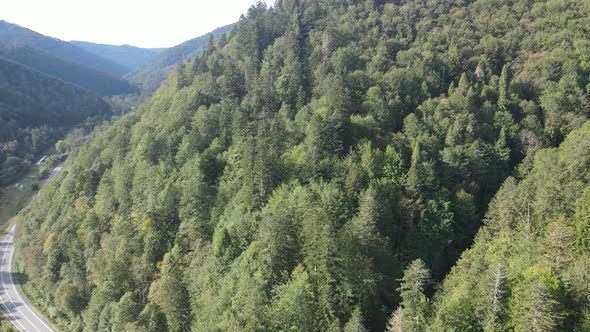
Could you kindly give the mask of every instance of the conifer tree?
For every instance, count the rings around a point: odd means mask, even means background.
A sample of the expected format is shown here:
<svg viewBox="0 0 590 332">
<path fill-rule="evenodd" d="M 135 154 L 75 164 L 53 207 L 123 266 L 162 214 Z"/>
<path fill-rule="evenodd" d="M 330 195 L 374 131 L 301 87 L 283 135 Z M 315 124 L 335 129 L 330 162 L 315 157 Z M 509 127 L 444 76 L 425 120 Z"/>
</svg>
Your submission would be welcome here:
<svg viewBox="0 0 590 332">
<path fill-rule="evenodd" d="M 509 85 L 509 70 L 507 65 L 504 65 L 500 77 L 498 91 L 499 95 L 498 96 L 498 104 L 499 110 L 504 111 L 508 111 L 509 109 L 510 98 Z"/>
<path fill-rule="evenodd" d="M 504 303 L 506 295 L 506 282 L 507 276 L 504 267 L 499 263 L 492 271 L 491 276 L 486 289 L 488 298 L 486 304 L 484 322 L 484 331 L 496 332 L 501 330 L 501 325 L 500 316 L 502 313 Z"/>
<path fill-rule="evenodd" d="M 343 331 L 346 332 L 368 332 L 363 323 L 363 317 L 361 309 L 357 306 L 353 311 L 351 317 L 345 325 Z"/>
<path fill-rule="evenodd" d="M 401 304 L 404 330 L 413 332 L 422 331 L 425 329 L 428 316 L 429 305 L 428 300 L 424 293 L 425 288 L 430 281 L 430 273 L 425 264 L 422 260 L 418 259 L 411 263 L 404 271 L 404 275 L 401 280 L 401 284 L 399 289 L 402 300 Z"/>
<path fill-rule="evenodd" d="M 520 294 L 521 298 L 518 299 L 518 305 L 512 315 L 515 322 L 515 331 L 544 332 L 554 331 L 558 325 L 560 316 L 556 310 L 557 303 L 551 296 L 546 286 L 539 280 L 533 280 L 524 292 Z"/>
<path fill-rule="evenodd" d="M 164 257 L 160 279 L 155 282 L 150 290 L 150 299 L 161 307 L 166 316 L 168 324 L 169 330 L 176 332 L 185 331 L 190 329 L 190 302 L 184 280 L 182 261 L 178 247 L 174 247 L 174 249 Z"/>
</svg>

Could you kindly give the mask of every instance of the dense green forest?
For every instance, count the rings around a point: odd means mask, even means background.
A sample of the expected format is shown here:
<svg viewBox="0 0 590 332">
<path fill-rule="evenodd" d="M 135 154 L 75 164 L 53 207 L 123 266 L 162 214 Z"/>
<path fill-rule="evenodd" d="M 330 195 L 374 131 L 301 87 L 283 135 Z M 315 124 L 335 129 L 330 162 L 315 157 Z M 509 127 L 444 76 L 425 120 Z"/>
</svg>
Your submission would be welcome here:
<svg viewBox="0 0 590 332">
<path fill-rule="evenodd" d="M 590 331 L 590 121 L 579 130 L 572 132 L 558 149 L 543 149 L 536 154 L 532 164 L 522 166 L 518 173 L 520 179 L 508 178 L 490 205 L 483 227 L 478 234 L 473 247 L 463 254 L 461 259 L 444 282 L 431 307 L 416 300 L 425 296 L 416 290 L 428 288 L 427 280 L 414 277 L 419 274 L 428 275 L 426 268 L 418 269 L 419 264 L 409 267 L 405 276 L 407 292 L 403 293 L 403 309 L 393 315 L 391 331 L 398 331 L 399 316 L 406 318 L 401 330 L 422 330 L 426 321 L 431 331 L 446 331 L 452 329 L 459 331 Z"/>
<path fill-rule="evenodd" d="M 123 66 L 111 61 L 88 52 L 70 43 L 54 38 L 43 35 L 29 29 L 1 20 L 0 21 L 0 43 L 7 47 L 18 46 L 23 46 L 25 45 L 66 61 L 89 67 L 102 72 L 108 73 L 116 77 L 120 77 L 128 72 L 128 69 Z"/>
<path fill-rule="evenodd" d="M 192 39 L 170 48 L 163 50 L 151 58 L 126 76 L 129 81 L 134 83 L 141 87 L 144 91 L 150 93 L 157 89 L 177 64 L 185 62 L 196 55 L 203 51 L 208 45 L 210 38 L 218 39 L 225 33 L 229 33 L 235 24 L 231 24 L 216 29 L 209 34 Z"/>
<path fill-rule="evenodd" d="M 71 43 L 87 51 L 125 66 L 130 72 L 135 70 L 159 53 L 166 49 L 161 49 L 141 48 L 128 45 L 117 45 L 99 44 L 82 41 L 71 41 Z"/>
<path fill-rule="evenodd" d="M 228 35 L 210 43 L 205 51 L 174 71 L 153 96 L 86 145 L 20 215 L 17 238 L 18 266 L 28 277 L 25 291 L 62 329 L 74 331 L 395 331 L 587 331 L 589 327 L 589 235 L 590 125 L 584 125 L 590 114 L 590 2 L 583 0 L 487 0 L 465 1 L 415 0 L 278 0 L 272 8 L 258 2 Z"/>
<path fill-rule="evenodd" d="M 55 57 L 51 55 L 27 46 L 2 47 L 0 44 L 0 57 L 14 61 L 46 74 L 77 85 L 102 96 L 106 96 L 124 94 L 138 93 L 138 89 L 123 79 L 100 71 Z"/>
<path fill-rule="evenodd" d="M 64 135 L 69 128 L 87 123 L 88 125 L 109 116 L 111 112 L 109 105 L 98 97 L 79 87 L 45 75 L 6 59 L 0 58 L 0 185 L 8 185 L 27 170 L 31 162 Z"/>
</svg>

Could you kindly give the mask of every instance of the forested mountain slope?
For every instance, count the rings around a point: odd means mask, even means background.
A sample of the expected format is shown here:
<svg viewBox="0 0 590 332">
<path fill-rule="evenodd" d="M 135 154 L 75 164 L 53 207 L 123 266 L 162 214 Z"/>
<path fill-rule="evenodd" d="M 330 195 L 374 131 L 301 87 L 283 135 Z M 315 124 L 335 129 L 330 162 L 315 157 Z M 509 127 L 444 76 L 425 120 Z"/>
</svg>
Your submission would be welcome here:
<svg viewBox="0 0 590 332">
<path fill-rule="evenodd" d="M 218 39 L 225 33 L 229 33 L 235 24 L 231 24 L 216 29 L 209 34 L 192 39 L 170 48 L 163 50 L 130 73 L 126 77 L 132 82 L 140 86 L 146 91 L 150 92 L 158 88 L 172 69 L 178 64 L 186 61 L 205 49 L 208 45 L 211 35 L 214 39 Z"/>
<path fill-rule="evenodd" d="M 428 301 L 409 280 L 426 280 L 428 268 L 433 282 L 441 281 L 472 241 L 492 196 L 520 163 L 519 177 L 527 174 L 539 149 L 559 146 L 568 133 L 583 126 L 590 113 L 589 91 L 590 57 L 590 5 L 584 0 L 377 1 L 281 0 L 271 9 L 260 3 L 249 10 L 228 39 L 220 39 L 187 64 L 179 67 L 148 101 L 89 143 L 55 180 L 46 186 L 19 218 L 18 249 L 21 267 L 30 280 L 24 287 L 40 306 L 66 330 L 103 331 L 281 331 L 381 331 L 400 300 L 407 313 L 408 301 L 429 310 Z M 565 312 L 555 326 L 557 330 L 581 326 L 575 313 Z M 449 330 L 464 330 L 462 321 L 442 320 Z M 507 209 L 503 218 L 519 218 L 524 211 Z M 417 319 L 422 330 L 431 314 L 425 313 Z M 569 190 L 585 187 L 581 177 Z M 573 135 L 586 135 L 587 127 Z M 589 302 L 580 298 L 578 308 Z M 494 199 L 491 212 L 501 199 Z"/>
<path fill-rule="evenodd" d="M 13 46 L 27 46 L 44 52 L 66 61 L 72 62 L 98 70 L 119 77 L 127 73 L 128 69 L 121 65 L 95 55 L 67 42 L 54 38 L 43 35 L 29 29 L 1 20 L 0 21 L 0 44 L 10 47 Z"/>
<path fill-rule="evenodd" d="M 22 46 L 2 47 L 0 44 L 0 57 L 14 61 L 61 80 L 73 83 L 97 94 L 104 96 L 133 93 L 138 91 L 138 89 L 125 80 L 121 78 L 72 62 L 66 61 L 41 51 L 32 48 L 28 46 Z"/>
<path fill-rule="evenodd" d="M 45 75 L 13 62 L 0 57 L 0 185 L 6 185 L 15 179 L 19 174 L 26 172 L 28 163 L 46 148 L 52 146 L 58 138 L 62 136 L 67 128 L 81 123 L 90 118 L 96 117 L 101 118 L 110 114 L 110 107 L 102 99 L 79 87 Z"/>
<path fill-rule="evenodd" d="M 71 43 L 92 53 L 117 63 L 126 67 L 129 71 L 133 71 L 137 69 L 160 52 L 166 49 L 155 49 L 141 48 L 129 45 L 116 45 L 100 44 L 82 41 L 71 41 Z"/>
<path fill-rule="evenodd" d="M 522 167 L 523 179 L 508 178 L 491 204 L 484 225 L 478 234 L 473 247 L 464 253 L 457 265 L 445 280 L 432 306 L 416 306 L 414 299 L 424 295 L 415 291 L 406 293 L 401 313 L 402 331 L 425 330 L 444 331 L 590 331 L 590 325 L 590 139 L 590 122 L 586 124 L 583 128 L 571 133 L 559 149 L 547 149 L 539 151 L 530 167 Z M 416 286 L 419 282 L 410 268 L 406 279 Z"/>
</svg>

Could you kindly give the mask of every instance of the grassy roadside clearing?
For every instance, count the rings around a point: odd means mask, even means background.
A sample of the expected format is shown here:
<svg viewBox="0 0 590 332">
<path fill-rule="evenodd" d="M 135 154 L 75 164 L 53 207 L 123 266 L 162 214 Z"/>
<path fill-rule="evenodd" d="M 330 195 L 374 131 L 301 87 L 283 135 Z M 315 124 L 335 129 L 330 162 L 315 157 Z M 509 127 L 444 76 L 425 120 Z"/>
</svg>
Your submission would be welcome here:
<svg viewBox="0 0 590 332">
<path fill-rule="evenodd" d="M 6 187 L 0 188 L 0 227 L 4 226 L 13 217 L 23 208 L 28 204 L 30 200 L 36 193 L 41 182 L 38 176 L 38 168 L 33 168 L 16 183 Z M 37 189 L 33 188 L 36 184 Z"/>
</svg>

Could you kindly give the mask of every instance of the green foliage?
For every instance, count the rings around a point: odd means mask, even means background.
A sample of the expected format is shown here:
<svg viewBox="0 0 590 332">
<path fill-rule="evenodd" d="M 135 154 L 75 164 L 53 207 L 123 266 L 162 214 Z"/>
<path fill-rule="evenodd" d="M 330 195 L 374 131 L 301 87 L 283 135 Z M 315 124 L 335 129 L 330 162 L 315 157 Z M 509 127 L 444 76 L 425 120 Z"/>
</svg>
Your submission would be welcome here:
<svg viewBox="0 0 590 332">
<path fill-rule="evenodd" d="M 363 322 L 363 318 L 361 310 L 357 307 L 352 313 L 352 315 L 348 322 L 345 325 L 343 331 L 346 332 L 367 332 L 367 330 L 364 325 Z"/>
<path fill-rule="evenodd" d="M 145 327 L 148 332 L 154 332 L 163 331 L 168 329 L 167 325 L 166 316 L 161 311 L 158 305 L 150 303 L 145 306 L 139 316 L 139 321 L 141 325 Z"/>
<path fill-rule="evenodd" d="M 172 331 L 186 331 L 189 325 L 190 307 L 188 293 L 184 284 L 182 272 L 183 268 L 180 255 L 176 249 L 165 256 L 162 265 L 162 277 L 158 279 L 152 284 L 149 297 L 153 303 L 157 304 L 165 315 L 169 330 Z M 161 324 L 156 321 L 154 324 Z"/>
<path fill-rule="evenodd" d="M 401 285 L 399 289 L 402 300 L 401 305 L 402 325 L 405 331 L 420 331 L 424 330 L 428 313 L 428 308 L 429 304 L 424 292 L 429 282 L 430 277 L 430 273 L 422 260 L 419 259 L 414 261 L 407 267 L 401 280 Z"/>
<path fill-rule="evenodd" d="M 63 136 L 66 130 L 77 125 L 89 127 L 110 115 L 111 111 L 109 106 L 101 99 L 80 88 L 31 70 L 14 62 L 0 58 L 0 151 L 0 186 L 8 185 L 27 171 L 31 163 L 36 161 L 41 154 Z"/>
<path fill-rule="evenodd" d="M 119 301 L 114 307 L 113 320 L 113 330 L 122 331 L 126 329 L 127 324 L 135 321 L 139 313 L 139 307 L 135 300 L 133 299 L 133 295 L 130 293 L 126 293 Z"/>
<path fill-rule="evenodd" d="M 125 76 L 129 81 L 141 87 L 142 90 L 150 92 L 155 90 L 164 81 L 168 74 L 177 64 L 181 64 L 189 58 L 194 56 L 207 48 L 209 36 L 213 36 L 217 39 L 221 38 L 223 34 L 229 33 L 235 25 L 231 24 L 217 29 L 206 35 L 189 40 L 178 45 L 164 50 L 155 54 L 153 54 Z"/>
<path fill-rule="evenodd" d="M 590 251 L 590 186 L 585 189 L 583 193 L 580 197 L 576 202 L 576 207 L 573 226 L 575 227 L 576 245 L 577 250 L 582 252 L 589 253 Z"/>
<path fill-rule="evenodd" d="M 178 68 L 149 99 L 86 145 L 58 178 L 42 190 L 30 207 L 19 218 L 19 254 L 35 294 L 75 294 L 67 286 L 79 286 L 82 300 L 81 319 L 86 331 L 123 328 L 216 331 L 306 330 L 313 331 L 411 331 L 497 331 L 530 327 L 580 331 L 587 323 L 587 197 L 589 161 L 587 95 L 586 43 L 585 20 L 590 9 L 580 1 L 567 2 L 330 1 L 282 0 L 272 8 L 258 1 L 237 24 L 232 34 L 215 42 L 212 38 L 206 51 Z M 77 296 L 38 299 L 64 327 L 79 319 Z M 124 294 L 133 294 L 137 317 L 130 323 L 118 313 Z"/>
<path fill-rule="evenodd" d="M 586 230 L 578 227 L 584 223 L 584 202 L 588 192 L 583 190 L 590 181 L 590 174 L 586 165 L 590 159 L 586 143 L 590 136 L 590 123 L 586 123 L 582 128 L 571 133 L 558 149 L 541 150 L 537 154 L 529 174 L 519 182 L 509 179 L 493 200 L 487 215 L 485 226 L 480 230 L 472 249 L 465 252 L 456 267 L 446 279 L 436 299 L 432 330 L 449 330 L 458 326 L 463 330 L 480 330 L 479 325 L 486 331 L 508 330 L 523 331 L 583 331 L 585 322 L 582 313 L 588 305 L 587 279 L 588 274 L 587 255 L 584 238 Z M 562 195 L 554 193 L 556 186 L 563 189 Z"/>
<path fill-rule="evenodd" d="M 288 331 L 292 330 L 301 331 L 313 331 L 317 330 L 319 320 L 318 313 L 319 309 L 307 271 L 299 264 L 293 271 L 291 280 L 284 284 L 279 286 L 274 290 L 275 294 L 271 305 L 268 311 L 268 315 L 269 329 L 276 331 Z"/>
</svg>

